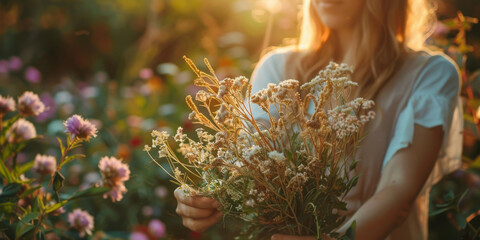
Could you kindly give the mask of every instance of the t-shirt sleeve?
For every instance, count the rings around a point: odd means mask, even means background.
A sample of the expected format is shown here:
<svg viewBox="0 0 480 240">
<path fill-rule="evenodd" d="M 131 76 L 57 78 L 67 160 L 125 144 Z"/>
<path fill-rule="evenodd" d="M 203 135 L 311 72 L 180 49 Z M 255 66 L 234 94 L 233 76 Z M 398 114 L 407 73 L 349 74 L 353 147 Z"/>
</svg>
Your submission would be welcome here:
<svg viewBox="0 0 480 240">
<path fill-rule="evenodd" d="M 428 59 L 426 65 L 419 74 L 412 90 L 412 94 L 405 107 L 400 114 L 397 121 L 393 137 L 387 150 L 383 164 L 383 168 L 389 162 L 396 152 L 409 146 L 412 142 L 414 134 L 414 125 L 417 124 L 424 127 L 429 128 L 441 126 L 444 132 L 444 139 L 439 159 L 444 159 L 436 163 L 444 166 L 435 166 L 443 168 L 445 173 L 451 171 L 460 163 L 461 147 L 461 130 L 463 127 L 463 122 L 461 119 L 461 112 L 459 94 L 460 84 L 459 73 L 456 66 L 442 55 L 434 55 Z"/>
<path fill-rule="evenodd" d="M 252 90 L 252 95 L 261 90 L 267 87 L 269 83 L 277 84 L 284 80 L 284 70 L 288 52 L 286 51 L 272 51 L 263 57 L 257 65 L 253 73 L 251 78 Z M 262 118 L 268 119 L 268 115 L 257 105 L 252 103 L 251 105 L 253 117 L 257 119 Z"/>
</svg>

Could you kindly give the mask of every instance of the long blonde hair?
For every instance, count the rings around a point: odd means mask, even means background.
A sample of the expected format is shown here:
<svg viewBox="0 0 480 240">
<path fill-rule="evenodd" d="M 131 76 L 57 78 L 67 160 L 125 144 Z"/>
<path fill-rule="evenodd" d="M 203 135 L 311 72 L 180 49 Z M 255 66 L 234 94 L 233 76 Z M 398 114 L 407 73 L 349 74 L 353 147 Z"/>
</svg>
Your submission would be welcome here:
<svg viewBox="0 0 480 240">
<path fill-rule="evenodd" d="M 408 50 L 421 50 L 424 42 L 431 30 L 435 19 L 434 9 L 428 0 L 365 0 L 365 6 L 360 18 L 359 26 L 355 33 L 359 40 L 354 67 L 354 80 L 360 83 L 360 87 L 355 95 L 361 95 L 365 97 L 373 98 L 395 72 L 402 62 L 402 58 Z M 312 4 L 312 0 L 304 0 L 303 9 L 303 17 L 299 42 L 294 46 L 295 52 L 288 60 L 288 66 L 296 66 L 285 69 L 285 73 L 288 78 L 293 78 L 305 81 L 312 79 L 320 69 L 324 67 L 333 59 L 337 43 L 335 36 L 327 26 L 323 25 Z"/>
</svg>

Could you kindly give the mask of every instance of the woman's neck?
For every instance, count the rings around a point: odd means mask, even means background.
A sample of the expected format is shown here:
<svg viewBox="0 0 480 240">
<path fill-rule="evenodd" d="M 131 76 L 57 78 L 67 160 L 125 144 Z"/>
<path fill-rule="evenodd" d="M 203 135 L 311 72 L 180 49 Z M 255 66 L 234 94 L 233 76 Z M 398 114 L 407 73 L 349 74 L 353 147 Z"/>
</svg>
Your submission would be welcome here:
<svg viewBox="0 0 480 240">
<path fill-rule="evenodd" d="M 354 59 L 356 58 L 356 53 L 359 39 L 355 39 L 354 29 L 349 28 L 347 29 L 342 29 L 334 30 L 333 33 L 336 37 L 337 43 L 337 52 L 335 57 L 337 61 L 350 65 L 354 65 L 355 63 Z"/>
</svg>

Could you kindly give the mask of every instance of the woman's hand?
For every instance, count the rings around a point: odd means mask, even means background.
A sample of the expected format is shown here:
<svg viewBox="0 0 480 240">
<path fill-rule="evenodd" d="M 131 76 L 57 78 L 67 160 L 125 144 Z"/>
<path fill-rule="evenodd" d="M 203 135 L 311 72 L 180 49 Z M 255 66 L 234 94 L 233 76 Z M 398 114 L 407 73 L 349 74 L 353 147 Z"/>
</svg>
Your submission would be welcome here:
<svg viewBox="0 0 480 240">
<path fill-rule="evenodd" d="M 276 234 L 271 237 L 271 240 L 317 240 L 315 237 L 311 236 L 298 236 L 286 235 Z M 323 240 L 335 240 L 335 239 L 325 235 L 324 235 L 320 238 Z"/>
<path fill-rule="evenodd" d="M 222 213 L 217 209 L 221 206 L 218 202 L 211 198 L 199 196 L 194 196 L 194 197 L 186 195 L 180 187 L 175 190 L 174 195 L 177 200 L 178 204 L 177 203 L 176 213 L 181 216 L 183 221 L 183 225 L 193 231 L 198 232 L 202 232 L 206 230 L 213 225 L 222 217 Z"/>
</svg>

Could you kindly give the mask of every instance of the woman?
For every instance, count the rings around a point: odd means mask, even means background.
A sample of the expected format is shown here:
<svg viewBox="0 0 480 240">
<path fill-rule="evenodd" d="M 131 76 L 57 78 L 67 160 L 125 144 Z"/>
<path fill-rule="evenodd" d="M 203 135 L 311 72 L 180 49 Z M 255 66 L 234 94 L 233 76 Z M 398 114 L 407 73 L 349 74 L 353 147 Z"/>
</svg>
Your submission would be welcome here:
<svg viewBox="0 0 480 240">
<path fill-rule="evenodd" d="M 431 186 L 443 176 L 458 168 L 461 160 L 462 116 L 458 94 L 460 86 L 458 70 L 448 58 L 442 55 L 421 51 L 428 30 L 434 18 L 432 9 L 425 0 L 304 0 L 302 29 L 299 44 L 293 47 L 276 50 L 266 55 L 258 65 L 252 77 L 254 92 L 264 88 L 271 82 L 276 83 L 290 78 L 308 81 L 331 60 L 346 63 L 354 67 L 353 79 L 360 84 L 355 95 L 375 99 L 377 118 L 365 128 L 369 133 L 362 143 L 356 157 L 360 160 L 357 170 L 361 176 L 358 185 L 346 196 L 348 221 L 337 231 L 343 232 L 356 220 L 356 239 L 428 239 L 428 194 Z M 178 202 L 177 213 L 183 218 L 185 226 L 195 231 L 204 231 L 223 216 L 215 209 L 219 206 L 214 200 L 203 197 L 187 197 L 180 191 L 175 191 Z M 312 237 L 302 237 L 275 235 L 271 239 L 316 239 Z M 256 109 L 256 116 L 261 118 L 261 111 Z"/>
</svg>

